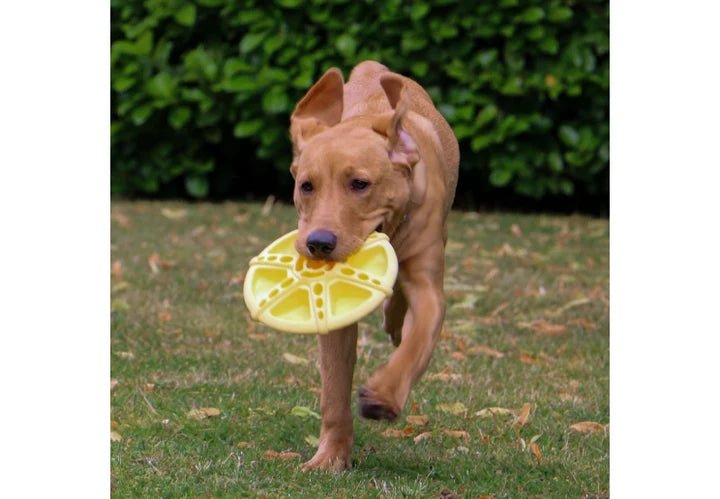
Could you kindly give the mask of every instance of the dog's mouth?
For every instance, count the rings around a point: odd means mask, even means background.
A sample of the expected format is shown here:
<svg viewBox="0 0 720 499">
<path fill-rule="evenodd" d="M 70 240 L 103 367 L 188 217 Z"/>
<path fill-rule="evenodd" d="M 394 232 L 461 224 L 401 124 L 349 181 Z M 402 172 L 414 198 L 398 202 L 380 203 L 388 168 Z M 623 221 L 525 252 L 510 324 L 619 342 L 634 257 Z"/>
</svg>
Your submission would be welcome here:
<svg viewBox="0 0 720 499">
<path fill-rule="evenodd" d="M 380 223 L 375 229 L 375 232 L 382 232 L 383 224 L 384 223 Z"/>
</svg>

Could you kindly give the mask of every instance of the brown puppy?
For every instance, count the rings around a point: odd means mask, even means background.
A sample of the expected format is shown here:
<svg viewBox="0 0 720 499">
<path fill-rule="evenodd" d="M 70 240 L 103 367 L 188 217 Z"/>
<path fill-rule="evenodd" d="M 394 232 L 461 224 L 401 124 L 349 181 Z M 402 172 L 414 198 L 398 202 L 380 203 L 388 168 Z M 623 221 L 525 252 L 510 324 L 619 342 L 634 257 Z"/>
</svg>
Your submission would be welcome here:
<svg viewBox="0 0 720 499">
<path fill-rule="evenodd" d="M 299 214 L 299 234 L 296 244 L 298 252 L 312 258 L 343 260 L 359 248 L 370 233 L 377 229 L 389 235 L 401 267 L 393 294 L 384 304 L 384 326 L 397 348 L 387 363 L 373 375 L 359 393 L 360 415 L 373 419 L 395 419 L 404 407 L 410 391 L 427 366 L 441 329 L 445 310 L 443 286 L 444 248 L 447 238 L 446 218 L 454 197 L 457 181 L 459 158 L 458 143 L 451 129 L 420 85 L 374 61 L 365 61 L 354 68 L 347 83 L 338 69 L 329 69 L 315 84 L 298 104 L 290 119 L 294 156 L 291 171 L 295 179 L 294 202 Z M 321 403 L 322 421 L 319 447 L 314 457 L 302 466 L 305 470 L 320 468 L 339 470 L 349 468 L 353 437 L 350 393 L 356 356 L 357 324 L 319 337 L 322 388 Z"/>
</svg>

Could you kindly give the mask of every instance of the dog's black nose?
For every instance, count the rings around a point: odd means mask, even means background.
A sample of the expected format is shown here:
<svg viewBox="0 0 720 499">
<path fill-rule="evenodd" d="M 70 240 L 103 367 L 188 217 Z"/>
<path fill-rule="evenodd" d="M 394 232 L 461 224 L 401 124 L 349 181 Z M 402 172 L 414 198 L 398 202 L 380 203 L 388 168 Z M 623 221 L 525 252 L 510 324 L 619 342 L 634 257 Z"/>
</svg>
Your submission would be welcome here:
<svg viewBox="0 0 720 499">
<path fill-rule="evenodd" d="M 330 255 L 335 248 L 337 243 L 337 238 L 335 234 L 326 230 L 316 230 L 308 235 L 307 240 L 307 245 L 308 249 L 312 255 L 321 257 Z"/>
</svg>

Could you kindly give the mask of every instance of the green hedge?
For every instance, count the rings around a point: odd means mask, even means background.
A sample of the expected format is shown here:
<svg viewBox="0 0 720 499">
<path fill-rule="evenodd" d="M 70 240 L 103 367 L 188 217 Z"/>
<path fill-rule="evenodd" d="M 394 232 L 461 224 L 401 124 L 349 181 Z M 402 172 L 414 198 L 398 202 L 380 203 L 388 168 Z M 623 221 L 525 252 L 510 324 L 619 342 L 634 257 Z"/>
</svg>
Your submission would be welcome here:
<svg viewBox="0 0 720 499">
<path fill-rule="evenodd" d="M 607 1 L 575 0 L 420 1 L 278 0 L 272 2 L 248 0 L 112 0 L 111 5 L 112 27 L 112 191 L 117 194 L 221 197 L 230 193 L 289 189 L 290 144 L 288 134 L 289 115 L 295 103 L 323 71 L 335 65 L 348 74 L 354 63 L 372 58 L 420 82 L 427 89 L 459 138 L 462 154 L 460 196 L 475 198 L 493 192 L 512 193 L 517 199 L 608 198 L 608 135 L 609 9 Z"/>
</svg>

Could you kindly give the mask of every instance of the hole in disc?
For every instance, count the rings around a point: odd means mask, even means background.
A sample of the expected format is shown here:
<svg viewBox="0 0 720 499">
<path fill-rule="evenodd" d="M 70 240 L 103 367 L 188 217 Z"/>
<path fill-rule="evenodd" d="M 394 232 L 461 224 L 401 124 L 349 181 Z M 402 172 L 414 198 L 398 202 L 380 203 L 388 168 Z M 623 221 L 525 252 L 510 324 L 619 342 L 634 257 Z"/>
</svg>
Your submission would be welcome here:
<svg viewBox="0 0 720 499">
<path fill-rule="evenodd" d="M 293 258 L 294 257 L 288 256 L 282 256 L 280 259 L 281 262 L 287 263 L 292 262 Z"/>
<path fill-rule="evenodd" d="M 316 301 L 316 305 L 319 309 L 320 308 L 323 306 L 323 300 L 320 298 L 319 297 Z"/>
<path fill-rule="evenodd" d="M 316 283 L 313 288 L 313 292 L 317 295 L 318 295 L 322 294 L 323 288 L 322 284 L 318 283 Z"/>
</svg>

